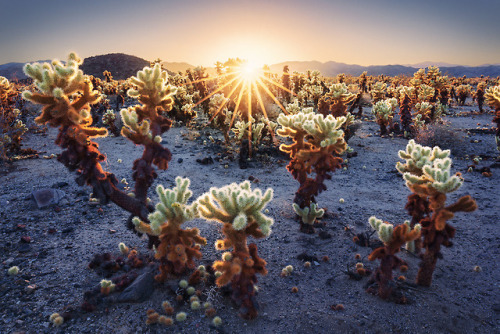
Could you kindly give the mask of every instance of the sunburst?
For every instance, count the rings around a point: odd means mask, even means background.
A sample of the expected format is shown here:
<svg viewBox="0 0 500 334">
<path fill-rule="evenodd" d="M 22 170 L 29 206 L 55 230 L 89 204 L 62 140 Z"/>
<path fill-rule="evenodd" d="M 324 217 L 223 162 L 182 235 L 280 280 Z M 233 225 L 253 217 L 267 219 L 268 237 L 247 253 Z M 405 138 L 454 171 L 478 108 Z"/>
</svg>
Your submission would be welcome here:
<svg viewBox="0 0 500 334">
<path fill-rule="evenodd" d="M 217 88 L 194 104 L 193 108 L 199 105 L 216 94 L 230 92 L 224 97 L 228 98 L 221 104 L 216 112 L 211 117 L 209 122 L 219 115 L 229 101 L 234 100 L 235 106 L 229 126 L 231 129 L 237 115 L 248 120 L 248 132 L 249 152 L 252 153 L 252 115 L 258 110 L 252 110 L 253 103 L 261 109 L 262 115 L 273 141 L 275 140 L 274 133 L 272 129 L 264 101 L 263 95 L 269 97 L 285 114 L 289 114 L 276 95 L 272 92 L 271 87 L 278 88 L 292 95 L 297 96 L 294 92 L 282 85 L 272 78 L 271 72 L 249 61 L 237 59 L 230 59 L 223 64 L 218 62 L 217 65 L 219 69 L 217 76 L 213 77 L 204 78 L 191 83 L 204 81 L 215 80 L 220 83 Z M 241 107 L 244 100 L 246 103 L 246 108 Z"/>
</svg>

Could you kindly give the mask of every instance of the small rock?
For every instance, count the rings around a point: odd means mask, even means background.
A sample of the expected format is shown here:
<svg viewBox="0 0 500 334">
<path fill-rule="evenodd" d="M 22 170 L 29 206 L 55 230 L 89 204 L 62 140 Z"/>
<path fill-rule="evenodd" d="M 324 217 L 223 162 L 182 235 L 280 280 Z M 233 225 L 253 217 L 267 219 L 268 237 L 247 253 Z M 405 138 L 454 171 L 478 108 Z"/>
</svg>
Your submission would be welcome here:
<svg viewBox="0 0 500 334">
<path fill-rule="evenodd" d="M 212 158 L 213 157 L 206 157 L 202 159 L 196 159 L 196 162 L 202 164 L 202 165 L 206 165 L 213 164 L 214 162 Z"/>
<path fill-rule="evenodd" d="M 62 182 L 58 182 L 52 185 L 51 188 L 62 188 L 68 186 L 68 183 L 64 181 L 60 181 Z"/>
<path fill-rule="evenodd" d="M 67 233 L 73 232 L 74 230 L 74 228 L 73 227 L 69 227 L 64 229 L 63 228 L 62 233 L 66 234 Z"/>
<path fill-rule="evenodd" d="M 65 196 L 65 192 L 61 190 L 48 188 L 37 190 L 32 193 L 32 197 L 37 205 L 38 208 L 41 209 L 49 206 L 54 204 L 58 204 L 61 199 Z"/>
<path fill-rule="evenodd" d="M 25 253 L 31 251 L 32 248 L 30 244 L 25 243 L 21 243 L 18 248 L 17 250 L 21 253 Z"/>
<path fill-rule="evenodd" d="M 183 161 L 182 157 L 181 159 L 180 157 L 177 161 L 178 163 L 182 163 Z"/>
<path fill-rule="evenodd" d="M 111 296 L 110 299 L 113 302 L 133 302 L 146 300 L 149 296 L 153 293 L 154 277 L 151 271 L 149 271 L 144 273 L 137 277 L 131 285 L 126 288 L 123 292 L 116 296 Z"/>
<path fill-rule="evenodd" d="M 23 243 L 30 243 L 31 241 L 31 237 L 27 236 L 22 236 L 20 241 Z"/>
<path fill-rule="evenodd" d="M 112 229 L 109 229 L 109 233 L 112 234 L 116 233 L 116 230 Z"/>
<path fill-rule="evenodd" d="M 24 292 L 27 294 L 31 294 L 36 290 L 37 286 L 34 284 L 30 285 L 29 285 L 25 287 Z"/>
</svg>

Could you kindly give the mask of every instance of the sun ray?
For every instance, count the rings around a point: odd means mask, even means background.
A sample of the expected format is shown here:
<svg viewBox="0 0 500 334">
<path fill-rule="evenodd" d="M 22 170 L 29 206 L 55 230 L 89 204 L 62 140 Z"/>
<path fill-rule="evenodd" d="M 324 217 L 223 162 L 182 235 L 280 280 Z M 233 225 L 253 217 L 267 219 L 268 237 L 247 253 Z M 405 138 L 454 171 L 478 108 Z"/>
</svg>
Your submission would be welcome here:
<svg viewBox="0 0 500 334">
<path fill-rule="evenodd" d="M 249 157 L 253 156 L 252 155 L 252 103 L 251 105 L 252 86 L 253 80 L 248 80 L 247 83 L 247 102 L 248 106 L 247 110 L 248 122 L 249 126 L 248 127 L 248 138 L 249 144 L 248 142 L 249 150 Z"/>
<path fill-rule="evenodd" d="M 242 97 L 242 96 L 247 85 L 247 81 L 243 81 L 243 86 L 240 91 L 234 111 L 232 117 L 229 127 L 231 129 L 233 125 L 235 118 L 237 114 L 238 110 Z"/>
<path fill-rule="evenodd" d="M 269 89 L 262 81 L 259 77 L 257 80 L 257 81 L 265 91 L 274 101 L 281 109 L 287 116 L 288 114 L 288 113 L 281 103 L 279 101 Z"/>
<path fill-rule="evenodd" d="M 211 123 L 215 117 L 219 114 L 222 109 L 229 101 L 231 97 L 238 87 L 243 81 L 243 80 L 241 77 L 240 80 L 236 85 L 231 91 L 227 97 L 227 99 L 223 102 L 214 115 L 212 115 L 209 121 L 209 123 Z"/>
<path fill-rule="evenodd" d="M 275 142 L 275 138 L 273 129 L 271 128 L 269 119 L 260 93 L 256 82 L 254 82 L 252 83 L 254 87 L 256 92 L 257 100 L 263 112 L 266 123 L 272 138 L 273 143 Z"/>
<path fill-rule="evenodd" d="M 226 87 L 238 78 L 239 77 L 235 77 L 208 95 L 194 104 L 193 108 L 199 105 Z"/>
<path fill-rule="evenodd" d="M 295 96 L 298 96 L 294 92 L 288 89 L 282 85 L 264 76 L 259 76 L 259 78 L 263 79 L 282 89 L 290 93 Z"/>
<path fill-rule="evenodd" d="M 209 77 L 196 80 L 183 83 L 182 83 L 178 86 L 181 86 L 193 84 L 206 81 L 214 80 L 220 78 L 221 78 L 232 75 L 238 74 L 240 72 L 235 71 L 233 72 L 227 73 L 219 75 L 216 76 L 218 77 Z"/>
</svg>

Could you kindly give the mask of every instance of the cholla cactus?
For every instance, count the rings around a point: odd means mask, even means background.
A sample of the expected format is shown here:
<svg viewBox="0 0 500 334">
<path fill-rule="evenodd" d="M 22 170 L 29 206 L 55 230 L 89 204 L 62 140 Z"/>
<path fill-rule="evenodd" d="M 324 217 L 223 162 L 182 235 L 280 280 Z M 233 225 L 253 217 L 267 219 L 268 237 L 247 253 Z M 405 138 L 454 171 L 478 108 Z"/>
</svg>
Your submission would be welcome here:
<svg viewBox="0 0 500 334">
<path fill-rule="evenodd" d="M 90 113 L 90 105 L 98 102 L 100 98 L 99 94 L 92 90 L 92 85 L 89 80 L 78 67 L 83 61 L 74 53 L 70 53 L 66 65 L 55 59 L 50 65 L 46 63 L 42 64 L 37 63 L 25 65 L 24 70 L 25 74 L 33 79 L 38 92 L 24 91 L 22 96 L 27 100 L 36 103 L 44 105 L 40 115 L 34 120 L 38 124 L 48 124 L 54 127 L 72 127 L 74 133 L 75 139 L 84 145 L 89 138 L 103 136 L 107 136 L 107 130 L 100 128 L 91 128 L 92 120 Z"/>
<path fill-rule="evenodd" d="M 467 98 L 468 97 L 471 95 L 471 86 L 469 85 L 459 85 L 456 89 L 456 93 L 458 98 L 459 104 L 459 105 L 463 106 L 464 105 Z"/>
<path fill-rule="evenodd" d="M 265 126 L 264 122 L 255 123 L 255 118 L 254 120 L 252 116 L 252 122 L 248 122 L 240 121 L 236 122 L 234 127 L 232 130 L 235 135 L 236 139 L 240 143 L 246 138 L 252 138 L 252 145 L 257 146 L 261 142 L 263 130 Z M 277 123 L 271 122 L 270 123 L 271 128 L 274 129 L 277 127 Z M 252 133 L 250 137 L 247 132 L 251 124 Z"/>
<path fill-rule="evenodd" d="M 298 99 L 294 99 L 293 102 L 287 104 L 285 108 L 288 114 L 295 114 L 299 113 L 302 109 L 299 104 L 299 100 Z"/>
<path fill-rule="evenodd" d="M 380 127 L 380 134 L 383 135 L 387 134 L 387 127 L 391 126 L 394 113 L 394 103 L 395 99 L 387 99 L 382 101 L 379 101 L 373 106 L 372 111 L 376 118 L 376 122 Z"/>
<path fill-rule="evenodd" d="M 405 151 L 399 151 L 399 157 L 405 160 L 405 163 L 397 162 L 396 167 L 398 171 L 402 174 L 407 186 L 414 192 L 420 195 L 425 196 L 431 195 L 437 192 L 443 193 L 447 193 L 455 191 L 462 185 L 463 181 L 459 174 L 452 175 L 450 172 L 451 165 L 450 150 L 441 150 L 437 145 L 432 149 L 429 147 L 418 145 L 414 140 L 410 140 Z"/>
<path fill-rule="evenodd" d="M 421 102 L 430 102 L 433 98 L 435 93 L 435 89 L 432 87 L 425 84 L 423 84 L 419 86 L 418 91 L 418 100 Z"/>
<path fill-rule="evenodd" d="M 120 135 L 120 131 L 115 124 L 116 116 L 114 111 L 110 109 L 108 109 L 104 115 L 102 117 L 102 123 L 108 126 L 110 131 L 114 136 L 118 136 Z"/>
<path fill-rule="evenodd" d="M 320 114 L 316 114 L 309 109 L 293 115 L 280 115 L 277 121 L 282 127 L 276 131 L 281 137 L 291 137 L 295 143 L 289 145 L 281 144 L 280 150 L 289 154 L 292 159 L 286 168 L 301 185 L 296 193 L 294 201 L 301 209 L 311 206 L 311 202 L 315 202 L 314 197 L 325 189 L 324 180 L 332 178 L 329 173 L 341 167 L 342 159 L 333 155 L 340 155 L 348 148 L 344 140 L 344 133 L 340 128 L 346 120 L 345 116 L 336 118 L 330 115 L 326 117 Z M 311 225 L 301 222 L 301 231 L 308 233 L 314 232 Z M 313 180 L 307 175 L 313 172 L 317 175 Z"/>
<path fill-rule="evenodd" d="M 175 94 L 172 95 L 174 102 L 173 107 L 171 113 L 172 117 L 176 120 L 188 124 L 197 116 L 197 112 L 194 109 L 195 106 L 193 96 L 194 95 L 188 94 L 187 90 L 185 86 L 181 86 L 176 88 Z M 169 77 L 169 79 L 173 77 Z"/>
<path fill-rule="evenodd" d="M 373 103 L 375 103 L 381 100 L 385 99 L 386 96 L 387 84 L 383 82 L 376 82 L 372 87 L 371 92 Z"/>
<path fill-rule="evenodd" d="M 156 252 L 155 256 L 160 262 L 160 274 L 155 277 L 159 281 L 163 281 L 170 275 L 176 276 L 181 274 L 188 268 L 195 268 L 194 258 L 201 258 L 200 245 L 206 245 L 206 239 L 200 236 L 198 228 L 182 229 L 181 225 L 188 221 L 192 220 L 198 216 L 198 203 L 187 204 L 193 193 L 189 190 L 190 180 L 186 178 L 178 177 L 175 180 L 177 185 L 172 189 L 166 189 L 160 185 L 156 188 L 160 201 L 156 206 L 156 210 L 148 216 L 150 223 L 143 222 L 137 217 L 133 218 L 133 223 L 137 231 L 153 236 L 159 237 L 159 244 L 156 248 Z"/>
<path fill-rule="evenodd" d="M 273 191 L 270 187 L 264 194 L 260 189 L 252 190 L 250 182 L 246 181 L 239 184 L 234 183 L 220 188 L 211 188 L 209 192 L 201 196 L 198 200 L 198 211 L 200 216 L 208 220 L 213 220 L 223 224 L 223 232 L 225 239 L 217 241 L 216 248 L 220 250 L 233 248 L 231 252 L 224 255 L 222 261 L 214 262 L 213 268 L 221 273 L 216 282 L 218 286 L 223 286 L 231 282 L 233 291 L 233 299 L 241 304 L 241 311 L 243 318 L 252 319 L 258 316 L 254 298 L 255 290 L 254 286 L 257 281 L 256 274 L 266 275 L 267 271 L 265 267 L 266 262 L 257 255 L 257 247 L 254 243 L 247 246 L 247 237 L 262 238 L 268 236 L 271 232 L 271 227 L 274 221 L 262 212 L 273 196 Z"/>
<path fill-rule="evenodd" d="M 56 60 L 50 64 L 46 63 L 42 64 L 37 63 L 25 65 L 24 70 L 29 77 L 33 78 L 36 90 L 23 92 L 23 97 L 28 100 L 43 105 L 41 115 L 34 120 L 39 124 L 48 124 L 54 127 L 59 127 L 59 133 L 56 143 L 65 149 L 59 156 L 58 160 L 65 164 L 68 169 L 73 170 L 78 169 L 77 183 L 81 185 L 85 183 L 93 186 L 93 195 L 105 203 L 110 199 L 122 207 L 138 215 L 144 215 L 147 209 L 138 205 L 134 199 L 130 198 L 120 191 L 116 186 L 118 182 L 113 174 L 104 171 L 100 163 L 105 161 L 105 156 L 99 152 L 97 144 L 90 138 L 107 135 L 106 129 L 90 127 L 92 120 L 90 113 L 90 105 L 99 101 L 101 95 L 92 89 L 92 85 L 90 81 L 77 66 L 83 61 L 75 54 L 71 52 L 65 65 Z"/>
<path fill-rule="evenodd" d="M 302 209 L 295 203 L 293 203 L 293 208 L 297 215 L 301 217 L 303 223 L 312 226 L 316 221 L 316 219 L 323 217 L 324 213 L 324 209 L 318 208 L 316 203 L 311 203 L 310 207 L 306 207 Z"/>
<path fill-rule="evenodd" d="M 497 146 L 497 150 L 500 151 L 500 86 L 495 86 L 488 89 L 487 90 L 485 95 L 486 101 L 490 107 L 495 108 L 495 115 L 492 122 L 496 123 L 497 127 L 495 137 L 496 142 Z"/>
<path fill-rule="evenodd" d="M 212 123 L 212 125 L 220 129 L 223 133 L 225 140 L 226 144 L 229 144 L 230 140 L 229 135 L 230 126 L 232 113 L 228 111 L 228 105 L 229 99 L 225 97 L 223 93 L 218 94 L 214 94 L 210 99 L 208 105 L 208 114 Z"/>
<path fill-rule="evenodd" d="M 168 164 L 171 158 L 171 152 L 161 145 L 161 135 L 171 127 L 171 121 L 162 114 L 171 110 L 174 102 L 172 96 L 175 92 L 175 88 L 168 84 L 168 75 L 166 71 L 162 71 L 161 66 L 157 63 L 153 68 L 145 67 L 142 71 L 138 71 L 136 76 L 129 79 L 131 84 L 136 87 L 128 90 L 128 96 L 138 99 L 141 104 L 124 109 L 120 112 L 124 125 L 120 133 L 137 145 L 144 145 L 144 151 L 142 157 L 134 161 L 133 176 L 135 183 L 134 194 L 138 200 L 147 205 L 147 192 L 157 174 L 152 166 L 152 163 L 162 170 L 168 169 Z"/>
<path fill-rule="evenodd" d="M 348 89 L 346 84 L 343 83 L 334 84 L 329 87 L 329 92 L 321 99 L 328 103 L 329 107 L 330 114 L 335 117 L 347 116 L 347 105 L 353 101 L 356 97 L 356 94 L 351 93 Z M 325 113 L 324 116 L 328 116 Z"/>
<path fill-rule="evenodd" d="M 456 229 L 446 222 L 454 216 L 457 211 L 470 212 L 477 209 L 476 202 L 469 196 L 463 196 L 454 204 L 445 207 L 446 194 L 457 190 L 464 183 L 459 172 L 453 175 L 450 170 L 452 162 L 449 150 L 442 150 L 438 147 L 431 148 L 419 145 L 412 140 L 408 144 L 405 151 L 399 151 L 399 157 L 405 160 L 404 164 L 398 162 L 396 166 L 397 170 L 402 173 L 408 187 L 414 194 L 410 195 L 408 199 L 407 209 L 413 217 L 421 217 L 419 222 L 422 226 L 423 246 L 426 250 L 417 278 L 417 283 L 426 286 L 431 286 L 432 276 L 437 260 L 441 256 L 440 249 L 441 245 L 449 247 L 453 244 L 449 241 L 454 235 Z"/>
<path fill-rule="evenodd" d="M 374 230 L 378 232 L 379 239 L 383 242 L 384 246 L 377 248 L 370 254 L 368 259 L 371 261 L 378 259 L 381 261 L 380 265 L 374 273 L 369 283 L 374 283 L 378 288 L 376 291 L 372 285 L 367 291 L 370 292 L 377 292 L 380 297 L 384 299 L 391 298 L 396 298 L 396 302 L 405 303 L 406 299 L 404 296 L 396 295 L 393 290 L 393 284 L 390 283 L 393 279 L 392 270 L 397 269 L 403 265 L 407 266 L 406 262 L 394 255 L 399 252 L 402 246 L 410 244 L 420 237 L 421 225 L 417 224 L 411 229 L 410 225 L 406 223 L 395 227 L 391 224 L 383 221 L 373 216 L 369 218 L 369 224 Z"/>
</svg>

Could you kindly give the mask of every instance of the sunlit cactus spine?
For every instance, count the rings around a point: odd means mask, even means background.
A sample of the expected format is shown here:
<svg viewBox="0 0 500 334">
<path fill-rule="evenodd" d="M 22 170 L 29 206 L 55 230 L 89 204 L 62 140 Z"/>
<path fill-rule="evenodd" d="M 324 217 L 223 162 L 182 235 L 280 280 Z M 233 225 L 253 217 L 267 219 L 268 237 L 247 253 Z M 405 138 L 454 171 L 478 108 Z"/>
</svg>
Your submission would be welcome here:
<svg viewBox="0 0 500 334">
<path fill-rule="evenodd" d="M 273 197 L 273 191 L 270 187 L 264 193 L 259 189 L 252 190 L 250 182 L 246 181 L 239 184 L 234 183 L 220 188 L 211 188 L 209 192 L 201 196 L 198 200 L 198 211 L 201 217 L 209 220 L 213 220 L 223 225 L 222 231 L 225 238 L 216 242 L 216 248 L 220 250 L 233 249 L 224 254 L 222 260 L 214 261 L 213 268 L 220 273 L 215 283 L 220 287 L 231 283 L 233 300 L 240 306 L 240 315 L 246 319 L 254 319 L 257 315 L 257 302 L 255 298 L 257 278 L 256 274 L 267 275 L 266 262 L 257 255 L 257 246 L 253 244 L 247 245 L 247 238 L 251 236 L 258 239 L 269 236 L 274 220 L 263 213 L 264 209 Z"/>
</svg>

